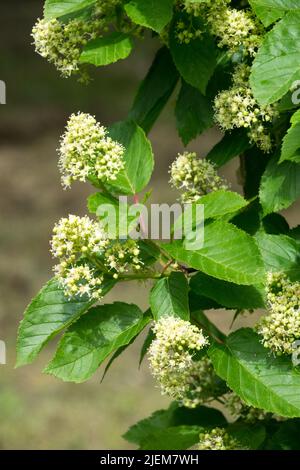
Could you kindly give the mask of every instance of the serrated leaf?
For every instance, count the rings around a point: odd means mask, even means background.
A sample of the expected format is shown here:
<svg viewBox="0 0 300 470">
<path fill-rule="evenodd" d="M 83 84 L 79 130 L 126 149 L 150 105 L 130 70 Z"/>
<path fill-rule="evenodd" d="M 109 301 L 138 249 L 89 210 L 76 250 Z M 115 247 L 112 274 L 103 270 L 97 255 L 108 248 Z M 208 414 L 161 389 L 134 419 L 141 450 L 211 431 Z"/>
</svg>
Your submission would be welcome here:
<svg viewBox="0 0 300 470">
<path fill-rule="evenodd" d="M 261 343 L 261 339 L 253 330 L 246 328 L 237 331 L 229 335 L 224 345 L 214 343 L 210 348 L 209 355 L 213 363 L 216 372 L 222 379 L 226 381 L 229 387 L 242 398 L 243 401 L 247 404 L 284 417 L 300 417 L 300 374 L 298 370 L 294 368 L 290 357 L 274 357 Z"/>
<path fill-rule="evenodd" d="M 214 125 L 213 112 L 211 101 L 195 88 L 187 84 L 183 81 L 176 104 L 175 112 L 177 124 L 177 129 L 182 141 L 185 146 L 193 139 Z"/>
<path fill-rule="evenodd" d="M 168 277 L 158 280 L 152 289 L 150 295 L 150 305 L 155 321 L 159 320 L 161 317 L 171 315 L 185 320 L 189 320 L 190 315 L 189 311 L 188 294 L 189 289 L 187 280 L 184 274 L 179 272 L 172 272 Z"/>
<path fill-rule="evenodd" d="M 176 220 L 174 224 L 173 231 L 175 232 L 183 227 L 185 220 L 191 221 L 191 227 L 201 226 L 204 220 L 222 217 L 232 214 L 232 216 L 237 212 L 246 207 L 248 203 L 242 196 L 234 192 L 223 190 L 217 190 L 201 197 L 196 203 L 189 204 L 184 207 L 184 212 Z M 197 205 L 204 205 L 204 214 L 200 211 L 195 210 Z"/>
<path fill-rule="evenodd" d="M 208 82 L 212 76 L 217 65 L 217 52 L 215 44 L 212 38 L 207 33 L 203 33 L 200 38 L 191 40 L 188 44 L 179 42 L 177 34 L 177 24 L 181 17 L 180 15 L 174 19 L 170 34 L 170 49 L 175 64 L 180 74 L 185 81 L 192 86 L 200 90 L 201 94 L 205 94 Z"/>
<path fill-rule="evenodd" d="M 101 306 L 90 309 L 88 313 L 71 326 L 60 341 L 56 354 L 45 370 L 46 373 L 53 375 L 65 381 L 70 381 L 78 383 L 88 380 L 94 373 L 103 361 L 112 353 L 121 347 L 129 343 L 150 321 L 150 317 L 144 315 L 136 305 L 119 302 L 114 303 Z"/>
<path fill-rule="evenodd" d="M 95 39 L 87 43 L 82 52 L 80 58 L 80 63 L 88 63 L 97 66 L 102 66 L 107 65 L 128 57 L 132 50 L 133 45 L 130 36 L 124 33 L 115 32 L 103 37 Z"/>
<path fill-rule="evenodd" d="M 131 0 L 124 7 L 127 14 L 132 21 L 137 24 L 146 27 L 150 28 L 159 33 L 163 30 L 163 29 L 170 21 L 172 17 L 173 6 L 174 0 Z"/>
<path fill-rule="evenodd" d="M 279 163 L 280 162 L 287 160 L 295 161 L 300 163 L 300 109 L 293 114 L 291 121 L 291 126 L 288 131 L 283 140 L 280 159 Z"/>
<path fill-rule="evenodd" d="M 152 174 L 154 163 L 151 145 L 144 132 L 134 121 L 121 121 L 110 127 L 109 132 L 111 137 L 125 146 L 125 152 L 123 157 L 125 162 L 125 169 L 118 174 L 116 179 L 111 186 L 115 190 L 122 195 L 135 194 L 141 191 L 148 183 Z"/>
<path fill-rule="evenodd" d="M 213 278 L 202 273 L 198 273 L 191 278 L 190 285 L 192 291 L 199 295 L 203 295 L 217 302 L 224 307 L 232 309 L 250 309 L 263 308 L 265 307 L 263 286 L 243 286 L 220 280 Z"/>
<path fill-rule="evenodd" d="M 250 285 L 263 282 L 265 275 L 263 264 L 259 250 L 253 238 L 229 223 L 220 221 L 216 221 L 205 226 L 205 240 L 203 248 L 195 251 L 189 250 L 184 248 L 182 241 L 176 241 L 170 244 L 164 245 L 164 249 L 176 260 L 180 262 L 185 263 L 190 267 L 201 271 L 213 277 L 238 284 L 246 285 Z"/>
<path fill-rule="evenodd" d="M 205 158 L 214 163 L 217 167 L 221 167 L 235 157 L 240 155 L 252 146 L 249 142 L 247 135 L 244 130 L 235 130 L 230 133 L 226 133 L 222 140 L 216 144 L 208 154 Z"/>
<path fill-rule="evenodd" d="M 262 177 L 259 194 L 260 201 L 265 215 L 288 208 L 293 202 L 295 202 L 300 195 L 300 164 L 288 161 L 278 164 L 276 158 L 271 160 L 270 160 Z"/>
<path fill-rule="evenodd" d="M 132 107 L 129 113 L 129 119 L 133 120 L 144 130 L 146 134 L 150 131 L 157 118 L 170 97 L 176 85 L 179 76 L 169 51 L 165 46 L 158 51 L 152 64 L 145 78 L 142 82 L 140 86 Z"/>
<path fill-rule="evenodd" d="M 300 280 L 300 253 L 297 241 L 290 237 L 283 235 L 273 235 L 260 232 L 255 236 L 265 264 L 266 271 L 271 272 L 285 272 L 292 280 Z"/>
<path fill-rule="evenodd" d="M 31 363 L 46 344 L 50 340 L 61 331 L 68 326 L 86 312 L 95 302 L 83 297 L 71 299 L 67 299 L 56 278 L 53 278 L 46 284 L 32 301 L 25 311 L 23 320 L 21 321 L 18 333 L 17 346 L 17 356 L 16 367 Z M 104 294 L 108 292 L 113 286 L 116 281 L 108 281 L 104 287 Z"/>
<path fill-rule="evenodd" d="M 261 20 L 265 27 L 267 27 L 271 24 L 284 16 L 288 11 L 293 10 L 295 11 L 300 10 L 300 5 L 298 0 L 249 0 L 249 2 L 256 14 Z"/>
<path fill-rule="evenodd" d="M 298 46 L 300 39 L 300 11 L 289 12 L 279 23 L 277 23 L 274 27 L 265 37 L 264 41 L 257 54 L 254 61 L 250 78 L 250 83 L 255 97 L 261 105 L 265 105 L 273 103 L 283 97 L 289 90 L 295 81 L 300 79 L 300 52 Z"/>
<path fill-rule="evenodd" d="M 46 0 L 44 7 L 44 16 L 46 19 L 57 18 L 77 12 L 95 4 L 97 0 Z"/>
</svg>

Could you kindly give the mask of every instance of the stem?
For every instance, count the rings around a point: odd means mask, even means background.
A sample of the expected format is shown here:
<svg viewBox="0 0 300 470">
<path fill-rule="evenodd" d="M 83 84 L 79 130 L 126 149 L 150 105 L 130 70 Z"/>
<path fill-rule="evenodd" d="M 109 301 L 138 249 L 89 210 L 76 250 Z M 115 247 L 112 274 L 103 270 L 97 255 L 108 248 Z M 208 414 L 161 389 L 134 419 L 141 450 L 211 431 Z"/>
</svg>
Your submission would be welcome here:
<svg viewBox="0 0 300 470">
<path fill-rule="evenodd" d="M 140 280 L 155 279 L 159 279 L 165 276 L 159 273 L 145 273 L 143 274 L 136 274 L 120 275 L 118 278 L 119 281 L 125 281 Z"/>
</svg>

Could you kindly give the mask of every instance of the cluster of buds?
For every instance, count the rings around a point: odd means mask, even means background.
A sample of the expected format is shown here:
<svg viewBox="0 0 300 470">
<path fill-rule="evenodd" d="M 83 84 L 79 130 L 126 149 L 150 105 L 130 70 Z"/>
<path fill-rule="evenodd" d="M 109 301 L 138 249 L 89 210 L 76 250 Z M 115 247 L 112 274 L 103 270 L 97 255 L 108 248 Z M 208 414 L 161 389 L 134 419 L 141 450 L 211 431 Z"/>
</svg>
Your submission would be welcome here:
<svg viewBox="0 0 300 470">
<path fill-rule="evenodd" d="M 115 13 L 115 7 L 120 3 L 120 0 L 101 0 L 96 3 L 90 20 L 78 19 L 73 19 L 65 23 L 61 22 L 56 19 L 38 19 L 32 30 L 32 35 L 34 42 L 36 52 L 46 59 L 56 67 L 63 77 L 68 77 L 80 71 L 79 61 L 82 50 L 86 44 L 108 30 L 108 25 Z M 82 71 L 82 76 L 83 80 L 87 78 Z"/>
<path fill-rule="evenodd" d="M 128 272 L 132 270 L 137 271 L 141 270 L 142 266 L 142 262 L 140 258 L 140 250 L 138 244 L 135 240 L 130 239 L 123 242 L 116 242 L 111 245 L 106 251 L 104 257 L 105 264 L 109 270 L 113 272 L 113 278 L 118 279 L 119 275 Z"/>
<path fill-rule="evenodd" d="M 66 126 L 66 130 L 61 139 L 59 151 L 59 168 L 62 175 L 62 183 L 64 187 L 69 187 L 73 181 L 78 180 L 84 182 L 89 178 L 95 178 L 103 182 L 108 181 L 114 181 L 119 173 L 124 167 L 124 163 L 123 158 L 124 150 L 123 146 L 109 137 L 106 128 L 100 125 L 93 116 L 84 113 L 72 114 Z"/>
<path fill-rule="evenodd" d="M 285 274 L 273 273 L 268 275 L 267 298 L 270 314 L 261 318 L 257 326 L 257 331 L 262 337 L 263 345 L 271 350 L 278 355 L 285 354 L 291 355 L 294 351 L 294 342 L 300 339 L 300 282 L 291 282 Z"/>
<path fill-rule="evenodd" d="M 199 27 L 195 27 L 192 23 L 187 24 L 182 20 L 181 20 L 177 22 L 176 29 L 176 34 L 178 41 L 182 44 L 188 44 L 193 40 L 194 40 L 202 36 L 203 32 Z"/>
<path fill-rule="evenodd" d="M 58 258 L 60 262 L 53 268 L 67 296 L 72 297 L 78 295 L 87 295 L 91 298 L 97 299 L 101 297 L 101 286 L 103 279 L 102 274 L 98 272 L 93 265 L 93 258 L 104 251 L 107 246 L 108 242 L 98 223 L 93 221 L 86 216 L 81 218 L 70 214 L 68 218 L 63 218 L 54 226 L 52 239 L 50 243 L 53 257 Z"/>
<path fill-rule="evenodd" d="M 183 193 L 181 197 L 183 203 L 189 203 L 194 202 L 202 196 L 210 192 L 222 189 L 227 190 L 228 186 L 224 180 L 217 174 L 215 167 L 212 163 L 207 160 L 198 158 L 195 152 L 184 152 L 183 154 L 179 154 L 177 159 L 171 164 L 170 173 L 171 177 L 170 182 L 174 188 L 181 190 Z"/>
<path fill-rule="evenodd" d="M 232 437 L 228 434 L 224 428 L 215 428 L 205 433 L 201 433 L 199 437 L 200 441 L 198 446 L 198 450 L 215 450 L 219 451 L 228 450 L 241 450 L 241 447 L 237 440 Z"/>
<path fill-rule="evenodd" d="M 199 361 L 195 361 L 195 355 L 207 345 L 208 341 L 200 329 L 188 322 L 171 316 L 162 317 L 158 322 L 156 322 L 153 329 L 155 337 L 149 349 L 149 360 L 151 372 L 160 384 L 162 394 L 165 394 L 180 402 L 184 406 L 193 408 L 204 402 L 203 395 L 202 395 L 206 385 L 205 371 L 208 369 Z"/>
<path fill-rule="evenodd" d="M 265 152 L 269 152 L 272 147 L 271 137 L 268 131 L 267 125 L 271 123 L 278 113 L 275 105 L 270 105 L 263 107 L 255 100 L 251 89 L 249 85 L 248 79 L 250 72 L 250 67 L 244 64 L 240 64 L 236 69 L 233 78 L 233 86 L 228 90 L 222 91 L 215 99 L 214 105 L 215 111 L 215 120 L 224 131 L 231 130 L 235 128 L 245 128 L 248 132 L 249 139 Z"/>
</svg>

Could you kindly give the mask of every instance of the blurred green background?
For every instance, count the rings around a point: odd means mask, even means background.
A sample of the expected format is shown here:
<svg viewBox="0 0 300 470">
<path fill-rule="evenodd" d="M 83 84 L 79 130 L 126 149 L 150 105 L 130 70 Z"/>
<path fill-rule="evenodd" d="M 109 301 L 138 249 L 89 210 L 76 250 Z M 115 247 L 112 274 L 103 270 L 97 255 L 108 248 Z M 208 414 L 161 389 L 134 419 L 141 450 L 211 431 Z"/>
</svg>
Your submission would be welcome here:
<svg viewBox="0 0 300 470">
<path fill-rule="evenodd" d="M 126 449 L 131 447 L 120 437 L 129 426 L 158 408 L 167 406 L 169 401 L 161 396 L 148 371 L 146 361 L 138 371 L 138 356 L 142 338 L 133 345 L 113 366 L 101 385 L 101 371 L 89 382 L 79 385 L 63 383 L 52 377 L 42 374 L 42 369 L 54 351 L 55 344 L 50 345 L 33 365 L 14 370 L 17 326 L 26 305 L 51 274 L 52 261 L 49 252 L 49 240 L 54 223 L 62 216 L 71 213 L 82 215 L 86 210 L 86 198 L 93 190 L 87 185 L 74 185 L 71 190 L 63 191 L 60 185 L 56 149 L 67 118 L 71 113 L 79 110 L 96 114 L 99 121 L 105 125 L 124 118 L 134 97 L 137 87 L 150 65 L 158 45 L 153 39 L 137 44 L 134 52 L 128 60 L 94 71 L 94 80 L 88 87 L 78 84 L 75 79 L 61 79 L 52 66 L 35 54 L 30 36 L 31 28 L 37 17 L 42 17 L 42 0 L 11 1 L 1 5 L 0 51 L 1 55 L 0 79 L 5 81 L 7 86 L 7 104 L 0 107 L 1 118 L 0 133 L 1 248 L 0 259 L 0 339 L 5 340 L 7 347 L 7 365 L 0 367 L 0 449 Z M 156 168 L 151 186 L 154 202 L 172 202 L 177 195 L 168 186 L 168 168 L 170 163 L 183 148 L 176 132 L 174 116 L 175 93 L 150 135 L 156 159 Z M 116 287 L 104 300 L 108 302 L 122 300 L 139 304 L 141 308 L 146 308 L 149 285 L 137 284 Z M 221 135 L 215 129 L 206 133 L 188 147 L 204 156 Z M 233 313 L 218 311 L 211 314 L 224 331 L 228 329 Z M 224 167 L 223 174 L 231 180 L 233 189 L 241 191 L 236 179 L 237 161 Z M 295 220 L 299 207 L 295 206 L 288 212 L 289 221 Z M 236 327 L 251 322 L 251 318 L 236 322 Z"/>
</svg>

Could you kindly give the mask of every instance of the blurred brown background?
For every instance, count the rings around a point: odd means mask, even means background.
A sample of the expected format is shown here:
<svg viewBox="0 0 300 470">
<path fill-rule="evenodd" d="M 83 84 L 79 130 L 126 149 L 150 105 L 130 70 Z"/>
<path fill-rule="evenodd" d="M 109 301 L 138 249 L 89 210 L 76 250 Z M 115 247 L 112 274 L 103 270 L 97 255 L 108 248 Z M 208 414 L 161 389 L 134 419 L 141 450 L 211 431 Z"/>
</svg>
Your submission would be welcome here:
<svg viewBox="0 0 300 470">
<path fill-rule="evenodd" d="M 138 355 L 141 341 L 137 342 L 113 365 L 104 382 L 100 384 L 101 373 L 96 374 L 93 380 L 81 385 L 67 384 L 42 374 L 42 369 L 54 351 L 54 345 L 50 345 L 33 365 L 14 370 L 17 326 L 26 305 L 51 274 L 52 261 L 49 254 L 49 239 L 53 225 L 60 217 L 69 213 L 84 214 L 86 210 L 86 198 L 93 190 L 87 185 L 74 185 L 71 190 L 63 191 L 60 185 L 56 149 L 67 118 L 71 113 L 79 110 L 96 114 L 98 119 L 105 125 L 125 117 L 133 99 L 139 82 L 145 74 L 152 61 L 157 45 L 154 40 L 138 45 L 129 60 L 95 70 L 93 82 L 88 87 L 78 84 L 75 79 L 62 79 L 51 65 L 34 53 L 30 35 L 32 26 L 38 16 L 42 16 L 42 0 L 12 0 L 1 6 L 0 50 L 1 54 L 0 79 L 5 81 L 7 86 L 7 104 L 0 107 L 1 122 L 0 129 L 1 252 L 0 257 L 0 339 L 5 340 L 7 347 L 7 366 L 0 366 L 0 449 L 125 449 L 131 447 L 120 436 L 129 426 L 158 408 L 166 406 L 169 401 L 161 396 L 149 374 L 146 363 L 138 370 Z M 154 203 L 173 201 L 176 195 L 168 186 L 168 166 L 183 147 L 176 133 L 174 116 L 175 94 L 150 135 L 156 159 L 156 167 L 152 183 Z M 136 303 L 146 309 L 148 287 L 140 284 L 115 288 L 104 301 L 123 300 Z M 190 148 L 204 155 L 220 136 L 217 130 L 211 130 L 199 139 L 191 143 Z M 235 177 L 237 162 L 226 165 L 223 173 L 230 179 L 234 190 L 240 190 Z M 213 315 L 223 329 L 227 329 L 233 313 L 217 311 Z M 290 221 L 296 220 L 297 206 L 288 212 Z"/>
</svg>

